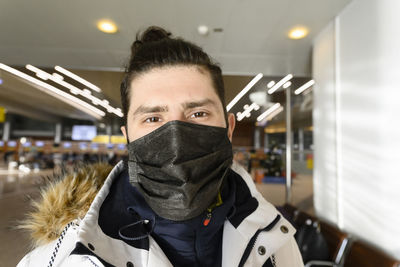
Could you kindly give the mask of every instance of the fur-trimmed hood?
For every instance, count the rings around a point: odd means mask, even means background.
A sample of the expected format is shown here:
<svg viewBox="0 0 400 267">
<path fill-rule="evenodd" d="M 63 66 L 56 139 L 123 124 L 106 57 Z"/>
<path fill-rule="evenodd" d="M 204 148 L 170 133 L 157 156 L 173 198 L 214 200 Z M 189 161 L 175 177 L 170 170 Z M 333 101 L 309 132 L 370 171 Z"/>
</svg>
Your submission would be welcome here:
<svg viewBox="0 0 400 267">
<path fill-rule="evenodd" d="M 34 247 L 46 244 L 58 238 L 65 226 L 70 222 L 76 219 L 84 217 L 97 193 L 103 185 L 105 180 L 113 167 L 105 163 L 99 163 L 91 165 L 87 165 L 72 172 L 53 177 L 49 181 L 41 191 L 40 199 L 32 201 L 33 211 L 29 213 L 27 217 L 17 228 L 22 229 L 29 231 Z"/>
</svg>

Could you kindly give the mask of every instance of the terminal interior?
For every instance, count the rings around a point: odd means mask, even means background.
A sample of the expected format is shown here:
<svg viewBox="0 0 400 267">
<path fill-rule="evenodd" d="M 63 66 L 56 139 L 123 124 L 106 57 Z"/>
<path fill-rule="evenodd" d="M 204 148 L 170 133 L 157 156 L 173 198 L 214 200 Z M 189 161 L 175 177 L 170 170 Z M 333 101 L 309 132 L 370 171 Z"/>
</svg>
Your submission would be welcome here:
<svg viewBox="0 0 400 267">
<path fill-rule="evenodd" d="M 31 209 L 30 201 L 38 199 L 42 188 L 51 181 L 86 164 L 104 162 L 113 165 L 127 157 L 126 141 L 120 129 L 123 124 L 119 90 L 132 43 L 137 32 L 153 25 L 164 27 L 173 33 L 199 45 L 222 66 L 227 110 L 235 115 L 236 126 L 232 142 L 235 160 L 249 172 L 262 195 L 293 221 L 299 231 L 302 225 L 313 226 L 326 235 L 330 252 L 328 259 L 335 266 L 399 266 L 400 256 L 400 193 L 400 161 L 399 86 L 396 79 L 400 73 L 399 0 L 321 0 L 184 1 L 115 1 L 57 2 L 46 0 L 26 2 L 6 0 L 0 2 L 0 239 L 0 266 L 15 266 L 31 248 L 28 234 L 17 227 Z M 101 32 L 97 27 L 103 19 L 118 28 L 113 34 Z"/>
</svg>

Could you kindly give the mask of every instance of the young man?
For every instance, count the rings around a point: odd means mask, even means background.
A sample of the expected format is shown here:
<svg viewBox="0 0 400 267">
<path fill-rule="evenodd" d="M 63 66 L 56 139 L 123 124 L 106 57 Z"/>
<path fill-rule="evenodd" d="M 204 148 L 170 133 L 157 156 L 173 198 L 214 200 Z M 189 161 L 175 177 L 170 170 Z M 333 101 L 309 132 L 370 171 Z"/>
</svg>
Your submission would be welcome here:
<svg viewBox="0 0 400 267">
<path fill-rule="evenodd" d="M 125 116 L 125 123 L 121 129 L 128 142 L 128 162 L 119 162 L 103 181 L 108 169 L 98 165 L 90 167 L 64 179 L 50 188 L 41 204 L 37 204 L 38 211 L 32 215 L 33 220 L 26 227 L 32 230 L 40 245 L 20 262 L 20 266 L 129 266 L 283 266 L 291 267 L 304 266 L 293 236 L 295 230 L 257 191 L 248 173 L 232 161 L 232 147 L 231 142 L 235 124 L 234 115 L 225 113 L 224 90 L 221 71 L 200 48 L 181 39 L 173 38 L 163 29 L 152 27 L 139 36 L 132 46 L 132 54 L 121 89 L 122 106 Z"/>
</svg>

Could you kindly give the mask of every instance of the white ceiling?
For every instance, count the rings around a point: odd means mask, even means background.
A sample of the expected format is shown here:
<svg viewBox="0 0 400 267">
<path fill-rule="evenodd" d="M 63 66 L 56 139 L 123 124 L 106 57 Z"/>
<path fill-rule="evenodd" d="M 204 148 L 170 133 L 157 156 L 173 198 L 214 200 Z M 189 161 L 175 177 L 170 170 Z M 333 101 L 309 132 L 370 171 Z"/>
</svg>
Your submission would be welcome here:
<svg viewBox="0 0 400 267">
<path fill-rule="evenodd" d="M 290 72 L 297 76 L 310 76 L 311 68 L 311 47 L 313 38 L 352 0 L 175 0 L 149 0 L 145 1 L 135 0 L 70 0 L 66 1 L 46 0 L 25 1 L 21 0 L 0 0 L 0 62 L 10 65 L 24 65 L 28 63 L 36 66 L 49 67 L 60 65 L 67 68 L 101 70 L 120 70 L 129 54 L 129 48 L 137 31 L 151 25 L 157 25 L 165 27 L 175 35 L 188 39 L 200 45 L 220 63 L 225 74 L 234 74 L 251 75 L 261 72 L 266 75 L 281 76 Z M 121 29 L 114 35 L 108 35 L 96 30 L 96 21 L 103 18 L 113 19 Z M 287 33 L 290 28 L 298 24 L 306 26 L 310 29 L 310 35 L 302 40 L 291 40 L 287 38 Z M 212 28 L 222 28 L 224 32 L 212 32 L 206 37 L 198 35 L 196 29 L 201 23 Z"/>
</svg>

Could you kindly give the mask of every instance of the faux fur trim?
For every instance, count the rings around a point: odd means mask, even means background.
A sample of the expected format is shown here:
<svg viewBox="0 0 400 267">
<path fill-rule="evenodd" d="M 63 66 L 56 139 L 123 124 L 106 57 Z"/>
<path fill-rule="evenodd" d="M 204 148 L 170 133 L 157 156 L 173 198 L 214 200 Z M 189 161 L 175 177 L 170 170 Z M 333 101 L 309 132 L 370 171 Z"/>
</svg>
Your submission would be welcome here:
<svg viewBox="0 0 400 267">
<path fill-rule="evenodd" d="M 41 198 L 36 201 L 32 201 L 33 211 L 29 213 L 27 217 L 18 227 L 29 232 L 34 247 L 46 244 L 58 238 L 65 226 L 70 222 L 76 219 L 84 217 L 96 195 L 102 186 L 105 180 L 112 169 L 112 166 L 102 163 L 98 163 L 91 165 L 87 165 L 73 172 L 54 178 L 46 187 L 41 190 Z"/>
</svg>

